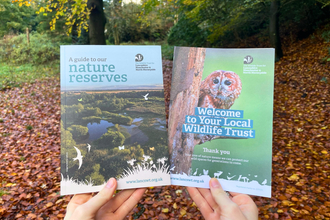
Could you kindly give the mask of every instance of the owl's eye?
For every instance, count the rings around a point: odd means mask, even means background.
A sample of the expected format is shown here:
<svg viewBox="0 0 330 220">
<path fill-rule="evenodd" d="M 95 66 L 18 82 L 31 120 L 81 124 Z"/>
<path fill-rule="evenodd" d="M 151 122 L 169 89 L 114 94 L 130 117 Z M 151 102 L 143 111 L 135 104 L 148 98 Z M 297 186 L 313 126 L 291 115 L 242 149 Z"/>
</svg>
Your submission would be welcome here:
<svg viewBox="0 0 330 220">
<path fill-rule="evenodd" d="M 213 78 L 213 83 L 216 84 L 220 83 L 219 82 L 219 79 L 215 78 L 214 80 Z"/>
<path fill-rule="evenodd" d="M 228 80 L 225 80 L 224 84 L 228 86 L 231 85 L 232 82 Z"/>
</svg>

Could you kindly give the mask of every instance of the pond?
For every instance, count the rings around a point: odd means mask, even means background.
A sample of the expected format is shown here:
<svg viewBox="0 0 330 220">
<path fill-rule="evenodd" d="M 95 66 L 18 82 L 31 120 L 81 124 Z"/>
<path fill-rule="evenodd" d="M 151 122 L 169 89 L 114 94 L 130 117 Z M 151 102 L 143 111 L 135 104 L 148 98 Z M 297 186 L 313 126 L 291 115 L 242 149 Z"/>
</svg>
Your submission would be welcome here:
<svg viewBox="0 0 330 220">
<path fill-rule="evenodd" d="M 149 139 L 147 135 L 142 132 L 139 128 L 144 118 L 140 117 L 138 118 L 134 118 L 132 124 L 133 125 L 128 126 L 124 125 L 120 125 L 121 128 L 125 128 L 127 131 L 131 136 L 131 137 L 125 140 L 124 144 L 133 144 L 135 143 L 142 144 L 146 143 Z M 107 128 L 114 126 L 114 124 L 105 120 L 100 120 L 100 123 L 88 123 L 87 125 L 89 132 L 89 141 L 93 141 L 99 138 L 104 134 L 107 132 Z M 166 131 L 166 121 L 158 118 L 155 118 L 157 122 L 153 124 L 153 127 L 158 130 Z"/>
</svg>

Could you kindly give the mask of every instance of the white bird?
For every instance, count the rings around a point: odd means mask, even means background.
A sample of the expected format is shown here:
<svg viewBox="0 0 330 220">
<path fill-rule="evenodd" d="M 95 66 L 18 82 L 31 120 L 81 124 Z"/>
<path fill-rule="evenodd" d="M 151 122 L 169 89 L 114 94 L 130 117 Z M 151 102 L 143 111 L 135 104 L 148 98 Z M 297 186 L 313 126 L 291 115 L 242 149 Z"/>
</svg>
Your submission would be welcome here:
<svg viewBox="0 0 330 220">
<path fill-rule="evenodd" d="M 168 159 L 165 157 L 161 158 L 156 161 L 159 163 L 165 164 L 165 161 Z"/>
<path fill-rule="evenodd" d="M 262 185 L 265 185 L 267 183 L 267 179 L 265 179 L 262 183 Z"/>
<path fill-rule="evenodd" d="M 137 160 L 133 158 L 134 159 L 132 159 L 126 162 L 128 163 L 132 166 L 134 166 L 134 162 Z"/>
<path fill-rule="evenodd" d="M 90 144 L 87 144 L 88 152 L 90 152 L 91 146 Z"/>
<path fill-rule="evenodd" d="M 196 168 L 196 170 L 193 174 L 195 177 L 197 174 L 197 172 L 198 168 Z"/>
<path fill-rule="evenodd" d="M 203 173 L 204 175 L 208 175 L 209 170 L 207 170 L 203 169 Z"/>
<path fill-rule="evenodd" d="M 81 155 L 81 151 L 77 148 L 74 146 L 75 150 L 76 148 L 77 153 L 77 157 L 72 159 L 75 160 L 73 161 L 78 160 L 79 162 L 79 166 L 78 168 L 79 170 L 82 164 L 82 157 L 84 156 Z"/>
<path fill-rule="evenodd" d="M 227 176 L 227 179 L 230 180 L 236 176 L 237 175 L 235 175 L 231 177 Z"/>
<path fill-rule="evenodd" d="M 148 161 L 146 160 L 151 159 L 151 157 L 149 156 L 143 155 L 144 161 Z"/>
<path fill-rule="evenodd" d="M 124 150 L 125 149 L 124 145 L 122 146 L 118 146 L 119 150 Z"/>
<path fill-rule="evenodd" d="M 142 94 L 142 96 L 146 99 L 144 100 L 148 100 L 148 97 L 146 97 L 150 94 L 148 92 L 147 94 L 143 96 Z"/>
</svg>

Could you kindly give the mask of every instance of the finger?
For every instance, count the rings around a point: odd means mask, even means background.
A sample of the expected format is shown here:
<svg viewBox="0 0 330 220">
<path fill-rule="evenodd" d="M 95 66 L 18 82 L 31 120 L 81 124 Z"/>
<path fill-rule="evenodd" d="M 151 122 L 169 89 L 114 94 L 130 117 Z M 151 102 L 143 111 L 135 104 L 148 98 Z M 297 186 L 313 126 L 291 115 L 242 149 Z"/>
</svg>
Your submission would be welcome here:
<svg viewBox="0 0 330 220">
<path fill-rule="evenodd" d="M 224 191 L 219 182 L 218 179 L 214 178 L 212 178 L 209 183 L 211 191 L 212 194 L 217 204 L 220 206 L 221 210 L 225 209 L 229 205 L 233 203 L 225 191 Z"/>
<path fill-rule="evenodd" d="M 242 212 L 247 218 L 248 219 L 256 219 L 256 216 L 258 216 L 258 209 L 256 205 L 250 196 L 244 194 L 234 193 L 233 192 L 233 196 L 232 201 L 236 203 L 238 205 Z"/>
<path fill-rule="evenodd" d="M 123 219 L 136 205 L 139 202 L 146 190 L 145 188 L 139 188 L 141 189 L 136 189 L 124 203 L 115 211 L 116 219 Z"/>
<path fill-rule="evenodd" d="M 219 209 L 219 206 L 214 199 L 211 193 L 210 189 L 200 188 L 198 189 L 201 194 L 205 199 L 213 210 Z"/>
<path fill-rule="evenodd" d="M 193 187 L 186 187 L 187 190 L 190 196 L 200 210 L 203 216 L 207 219 L 213 212 L 213 210 L 209 204 L 205 199 L 197 188 Z"/>
<path fill-rule="evenodd" d="M 82 213 L 86 216 L 95 216 L 98 210 L 112 198 L 117 186 L 117 183 L 115 179 L 114 178 L 110 178 L 103 189 L 95 196 L 89 200 L 89 201 L 78 207 Z"/>
<path fill-rule="evenodd" d="M 68 205 L 67 208 L 65 219 L 69 219 L 76 208 L 81 205 L 88 201 L 92 196 L 92 194 L 90 193 L 86 193 L 84 194 L 77 194 L 73 196 Z"/>
<path fill-rule="evenodd" d="M 135 190 L 136 189 L 126 189 L 128 190 L 123 190 L 116 194 L 115 197 L 113 197 L 111 201 L 108 202 L 101 208 L 103 212 L 111 213 L 116 211 L 120 206 L 121 205 L 132 195 Z"/>
</svg>

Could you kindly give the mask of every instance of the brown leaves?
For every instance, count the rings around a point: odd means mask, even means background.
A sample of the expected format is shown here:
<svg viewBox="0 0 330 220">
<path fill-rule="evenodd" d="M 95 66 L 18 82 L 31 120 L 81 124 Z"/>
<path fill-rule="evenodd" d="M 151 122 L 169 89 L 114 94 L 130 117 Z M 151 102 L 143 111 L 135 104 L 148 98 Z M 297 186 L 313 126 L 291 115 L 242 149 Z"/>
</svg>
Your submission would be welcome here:
<svg viewBox="0 0 330 220">
<path fill-rule="evenodd" d="M 327 49 L 330 45 L 316 36 L 314 40 L 310 38 L 295 43 L 289 47 L 283 48 L 286 50 L 284 58 L 276 64 L 275 79 L 273 137 L 273 195 L 272 199 L 254 198 L 258 205 L 263 220 L 267 214 L 270 219 L 322 219 L 329 218 L 330 209 L 325 205 L 330 199 L 330 188 L 329 151 L 330 147 L 329 143 L 330 133 L 328 127 L 330 123 L 329 116 L 330 111 L 329 98 L 330 85 L 321 80 L 325 76 L 329 78 L 330 63 L 320 63 L 323 57 L 328 55 Z M 276 204 L 273 209 L 269 209 L 272 204 Z"/>
<path fill-rule="evenodd" d="M 252 197 L 259 208 L 259 219 L 330 219 L 330 128 L 330 105 L 329 94 L 330 88 L 329 77 L 330 62 L 319 62 L 328 55 L 327 49 L 330 45 L 315 35 L 313 39 L 309 38 L 295 43 L 288 47 L 284 48 L 285 56 L 276 64 L 275 79 L 273 137 L 273 163 L 272 198 Z M 50 79 L 42 82 L 38 81 L 33 84 L 26 84 L 21 88 L 16 88 L 0 92 L 0 216 L 5 219 L 63 219 L 70 196 L 59 197 L 60 168 L 60 97 L 59 80 Z M 199 210 L 189 196 L 184 187 L 174 186 L 149 188 L 141 200 L 126 219 L 203 219 Z M 164 60 L 163 64 L 166 110 L 168 116 L 172 62 Z M 323 81 L 325 76 L 329 82 Z"/>
<path fill-rule="evenodd" d="M 0 197 L 1 217 L 8 219 L 37 219 L 48 218 L 55 219 L 65 213 L 65 207 L 70 197 L 60 198 L 58 193 L 60 189 L 59 187 L 60 175 L 59 171 L 60 163 L 59 150 L 60 152 L 60 93 L 58 80 L 48 80 L 43 82 L 36 82 L 33 84 L 26 84 L 21 88 L 16 88 L 2 92 L 0 98 L 0 118 L 3 119 L 0 125 L 0 151 Z"/>
<path fill-rule="evenodd" d="M 188 192 L 186 191 L 184 187 L 176 186 L 166 186 L 162 187 L 149 188 L 137 207 L 129 214 L 128 219 L 134 219 L 132 218 L 141 219 L 147 219 L 151 218 L 162 219 L 201 219 L 202 217 L 200 212 L 194 203 L 189 196 Z M 144 210 L 142 214 L 138 216 L 135 214 L 139 212 L 141 206 L 143 206 Z"/>
</svg>

